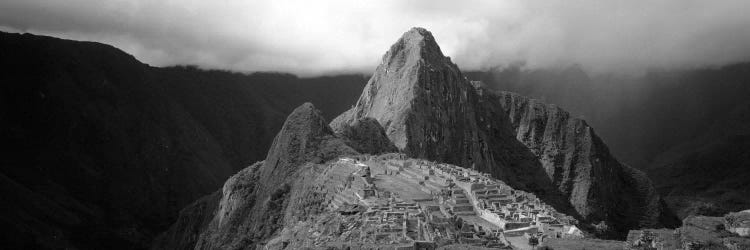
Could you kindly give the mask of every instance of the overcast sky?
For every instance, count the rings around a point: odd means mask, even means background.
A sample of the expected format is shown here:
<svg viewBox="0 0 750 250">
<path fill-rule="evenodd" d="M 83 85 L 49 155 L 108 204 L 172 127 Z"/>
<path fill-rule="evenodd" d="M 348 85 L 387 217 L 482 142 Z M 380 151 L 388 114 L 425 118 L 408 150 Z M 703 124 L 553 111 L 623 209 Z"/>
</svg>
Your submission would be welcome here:
<svg viewBox="0 0 750 250">
<path fill-rule="evenodd" d="M 415 26 L 425 27 L 433 33 L 445 54 L 451 57 L 464 70 L 480 69 L 522 61 L 529 67 L 549 67 L 576 63 L 591 71 L 635 71 L 652 68 L 691 67 L 722 64 L 750 60 L 750 2 L 746 0 L 728 1 L 657 0 L 587 1 L 566 0 L 552 1 L 518 0 L 458 1 L 356 1 L 352 0 L 330 1 L 170 0 L 1 0 L 0 5 L 0 30 L 43 34 L 79 40 L 90 40 L 111 44 L 152 65 L 195 64 L 203 67 L 244 71 L 284 71 L 307 75 L 353 72 L 369 73 L 374 69 L 381 56 L 402 33 Z"/>
</svg>

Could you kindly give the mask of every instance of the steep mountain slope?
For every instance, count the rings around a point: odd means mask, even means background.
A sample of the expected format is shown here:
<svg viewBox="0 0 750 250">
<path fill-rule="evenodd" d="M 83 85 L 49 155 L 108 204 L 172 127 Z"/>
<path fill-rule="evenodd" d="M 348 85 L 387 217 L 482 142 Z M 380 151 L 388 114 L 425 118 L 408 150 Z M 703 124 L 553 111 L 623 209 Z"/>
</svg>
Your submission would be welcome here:
<svg viewBox="0 0 750 250">
<path fill-rule="evenodd" d="M 263 73 L 246 74 L 218 71 L 205 71 L 190 67 L 171 67 L 167 68 L 151 68 L 154 81 L 164 85 L 167 93 L 190 111 L 191 115 L 213 135 L 221 145 L 225 155 L 233 164 L 235 172 L 265 157 L 274 135 L 281 126 L 289 112 L 304 102 L 323 103 L 320 106 L 323 113 L 338 114 L 346 109 L 354 99 L 351 95 L 358 92 L 366 81 L 361 75 L 343 75 L 334 77 L 302 78 L 287 74 Z"/>
<path fill-rule="evenodd" d="M 398 149 L 415 158 L 421 158 L 456 164 L 494 173 L 504 181 L 542 193 L 547 187 L 544 178 L 535 170 L 542 170 L 534 156 L 521 144 L 514 139 L 507 120 L 503 115 L 491 116 L 491 110 L 480 109 L 479 97 L 457 67 L 450 59 L 444 56 L 430 32 L 420 28 L 415 28 L 404 34 L 383 57 L 381 63 L 366 86 L 355 106 L 332 121 L 331 126 L 335 129 L 367 117 L 374 118 L 385 128 L 386 134 Z M 503 167 L 492 167 L 498 165 Z"/>
<path fill-rule="evenodd" d="M 4 245 L 14 248 L 146 248 L 153 237 L 174 222 L 180 209 L 196 199 L 217 189 L 230 174 L 265 157 L 269 146 L 289 111 L 306 100 L 324 103 L 328 113 L 340 113 L 355 99 L 354 94 L 364 83 L 362 76 L 349 76 L 308 79 L 278 74 L 244 74 L 200 70 L 188 67 L 155 68 L 141 63 L 131 56 L 113 47 L 96 43 L 71 41 L 27 34 L 0 33 L 0 65 L 4 70 L 0 77 L 0 121 L 0 135 L 7 150 L 1 160 L 0 179 L 4 204 L 0 224 L 8 233 L 1 235 Z"/>
<path fill-rule="evenodd" d="M 576 117 L 584 117 L 598 132 L 618 159 L 635 167 L 640 168 L 650 165 L 656 156 L 679 144 L 685 143 L 702 135 L 718 120 L 746 101 L 750 93 L 750 63 L 745 62 L 718 67 L 666 70 L 655 70 L 636 75 L 600 74 L 588 74 L 577 65 L 565 68 L 529 69 L 520 65 L 498 68 L 485 72 L 470 72 L 465 74 L 472 80 L 481 80 L 493 89 L 513 92 L 563 107 Z"/>
<path fill-rule="evenodd" d="M 222 150 L 217 141 L 191 115 L 186 109 L 167 95 L 164 88 L 150 81 L 148 67 L 126 54 L 107 45 L 68 41 L 28 35 L 0 34 L 1 64 L 6 73 L 2 74 L 2 100 L 3 142 L 10 150 L 3 160 L 2 174 L 34 194 L 47 199 L 55 206 L 47 208 L 33 205 L 36 199 L 14 200 L 6 202 L 19 213 L 3 213 L 3 227 L 27 236 L 6 239 L 13 245 L 32 247 L 26 244 L 42 244 L 56 249 L 70 244 L 85 248 L 112 248 L 124 246 L 145 247 L 149 237 L 169 222 L 179 208 L 219 185 L 232 171 L 232 166 L 222 155 Z M 24 209 L 26 202 L 55 216 L 64 215 L 67 220 L 47 220 L 47 215 Z M 53 243 L 47 243 L 45 238 L 60 239 Z"/>
<path fill-rule="evenodd" d="M 662 205 L 661 200 L 648 177 L 643 172 L 618 162 L 609 152 L 608 148 L 589 125 L 583 120 L 571 117 L 569 113 L 554 105 L 550 105 L 509 92 L 502 92 L 484 89 L 481 93 L 488 98 L 498 100 L 509 117 L 516 132 L 517 139 L 526 145 L 541 161 L 547 173 L 562 193 L 570 194 L 570 200 L 573 206 L 585 216 L 589 216 L 609 222 L 621 233 L 628 228 L 654 227 L 674 223 L 667 218 L 668 213 Z"/>
<path fill-rule="evenodd" d="M 341 155 L 353 155 L 358 153 L 346 144 L 346 139 L 335 136 L 318 110 L 311 103 L 306 103 L 294 110 L 289 116 L 274 141 L 265 160 L 243 170 L 233 176 L 225 183 L 221 193 L 205 197 L 183 210 L 177 224 L 174 225 L 155 242 L 154 248 L 161 249 L 239 249 L 250 247 L 268 238 L 289 221 L 294 222 L 309 213 L 314 213 L 322 208 L 313 205 L 321 202 L 324 197 L 314 195 L 315 190 L 305 184 L 305 177 L 315 178 L 309 173 L 314 170 L 315 164 L 322 163 Z"/>
<path fill-rule="evenodd" d="M 249 168 L 230 178 L 225 184 L 216 215 L 198 240 L 196 247 L 202 249 L 217 249 L 238 248 L 268 237 L 278 229 L 287 217 L 287 212 L 297 211 L 296 204 L 289 204 L 289 197 L 300 191 L 296 181 L 305 163 L 321 163 L 343 154 L 358 154 L 354 150 L 347 146 L 342 139 L 335 137 L 322 116 L 309 102 L 296 109 L 290 114 L 273 143 L 264 162 L 253 168 Z M 290 207 L 289 211 L 284 210 Z"/>
<path fill-rule="evenodd" d="M 750 103 L 746 103 L 737 107 L 722 118 L 716 120 L 713 126 L 702 135 L 690 141 L 680 144 L 657 156 L 653 164 L 646 169 L 651 177 L 660 180 L 655 186 L 664 196 L 670 207 L 682 218 L 692 215 L 703 215 L 716 216 L 750 207 L 750 183 L 747 181 L 750 177 Z"/>
<path fill-rule="evenodd" d="M 510 91 L 558 105 L 569 111 L 573 117 L 585 117 L 589 124 L 597 128 L 598 135 L 606 141 L 612 153 L 618 159 L 646 172 L 673 209 L 683 218 L 691 214 L 718 215 L 747 206 L 745 187 L 740 180 L 748 175 L 746 164 L 746 143 L 740 128 L 749 128 L 750 124 L 741 111 L 747 107 L 747 98 L 750 94 L 750 63 L 739 63 L 725 66 L 677 70 L 658 70 L 639 75 L 589 75 L 578 67 L 559 69 L 526 69 L 519 65 L 482 72 L 467 73 L 473 79 L 480 79 L 493 89 Z"/>
<path fill-rule="evenodd" d="M 412 157 L 441 161 L 474 168 L 486 172 L 519 188 L 533 191 L 550 200 L 564 211 L 573 212 L 586 221 L 595 224 L 604 221 L 598 228 L 604 236 L 624 236 L 628 229 L 644 225 L 658 225 L 662 211 L 659 207 L 659 199 L 645 175 L 616 161 L 603 143 L 582 120 L 571 120 L 567 128 L 569 114 L 558 109 L 550 110 L 550 126 L 558 125 L 565 128 L 545 134 L 551 137 L 568 137 L 543 141 L 545 123 L 522 124 L 527 127 L 541 127 L 527 130 L 537 134 L 517 138 L 518 117 L 509 116 L 507 108 L 515 103 L 504 103 L 502 96 L 480 87 L 476 90 L 450 59 L 444 56 L 431 34 L 424 29 L 414 28 L 403 35 L 384 56 L 382 62 L 366 86 L 355 107 L 335 119 L 330 125 L 335 128 L 365 117 L 375 118 L 385 129 L 387 135 L 400 150 Z M 544 149 L 556 149 L 556 152 L 543 152 Z M 531 119 L 536 113 L 527 113 Z M 522 111 L 511 115 L 523 115 Z M 531 105 L 535 108 L 547 107 Z"/>
<path fill-rule="evenodd" d="M 350 140 L 349 144 L 360 153 L 373 154 L 379 154 L 391 152 L 397 152 L 398 150 L 388 138 L 382 126 L 374 118 L 364 118 L 349 124 L 345 124 L 337 128 L 335 133 L 341 137 Z"/>
</svg>

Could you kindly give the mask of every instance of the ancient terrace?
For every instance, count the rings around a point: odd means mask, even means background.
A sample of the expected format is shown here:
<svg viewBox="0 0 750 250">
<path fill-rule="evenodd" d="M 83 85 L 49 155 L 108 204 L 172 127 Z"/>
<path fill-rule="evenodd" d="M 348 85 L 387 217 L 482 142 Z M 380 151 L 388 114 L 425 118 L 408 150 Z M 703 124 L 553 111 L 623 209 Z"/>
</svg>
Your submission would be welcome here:
<svg viewBox="0 0 750 250">
<path fill-rule="evenodd" d="M 360 156 L 356 158 L 341 158 L 327 165 L 325 171 L 329 177 L 323 182 L 332 192 L 328 194 L 328 212 L 318 217 L 316 221 L 302 223 L 294 230 L 306 232 L 294 236 L 293 247 L 308 247 L 363 248 L 390 245 L 396 248 L 419 246 L 429 249 L 440 246 L 456 244 L 500 248 L 531 249 L 533 244 L 539 244 L 549 238 L 582 238 L 582 232 L 575 227 L 575 220 L 545 204 L 533 194 L 513 189 L 503 182 L 473 170 L 447 164 L 440 164 L 423 160 L 409 159 L 399 153 L 379 156 Z"/>
</svg>

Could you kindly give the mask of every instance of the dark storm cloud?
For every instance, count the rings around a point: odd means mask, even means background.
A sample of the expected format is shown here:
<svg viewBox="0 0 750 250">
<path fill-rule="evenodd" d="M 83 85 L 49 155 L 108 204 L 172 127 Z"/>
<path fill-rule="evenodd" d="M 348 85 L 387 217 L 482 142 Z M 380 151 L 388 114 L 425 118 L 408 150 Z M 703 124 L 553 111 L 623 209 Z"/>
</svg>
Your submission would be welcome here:
<svg viewBox="0 0 750 250">
<path fill-rule="evenodd" d="M 522 61 L 531 67 L 543 67 L 576 63 L 593 70 L 606 71 L 612 70 L 627 71 L 655 68 L 688 67 L 723 64 L 750 59 L 750 16 L 744 12 L 750 5 L 744 1 L 701 1 L 681 0 L 647 1 L 531 1 L 527 0 L 487 1 L 249 1 L 242 0 L 192 1 L 113 0 L 109 1 L 78 0 L 56 1 L 28 0 L 7 0 L 0 3 L 0 27 L 5 30 L 31 32 L 81 40 L 91 40 L 112 44 L 134 55 L 141 60 L 154 65 L 195 64 L 206 67 L 248 71 L 270 70 L 312 74 L 348 71 L 370 72 L 392 42 L 412 26 L 422 26 L 432 31 L 445 53 L 465 69 L 476 69 Z"/>
</svg>

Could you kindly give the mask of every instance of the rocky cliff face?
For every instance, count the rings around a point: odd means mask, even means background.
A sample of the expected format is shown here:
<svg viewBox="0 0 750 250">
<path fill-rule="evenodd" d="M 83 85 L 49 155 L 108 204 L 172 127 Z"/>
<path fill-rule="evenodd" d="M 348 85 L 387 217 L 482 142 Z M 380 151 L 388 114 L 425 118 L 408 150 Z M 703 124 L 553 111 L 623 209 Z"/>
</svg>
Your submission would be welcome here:
<svg viewBox="0 0 750 250">
<path fill-rule="evenodd" d="M 558 190 L 567 195 L 574 208 L 584 217 L 596 221 L 605 221 L 618 232 L 623 233 L 629 228 L 651 227 L 660 226 L 665 212 L 660 198 L 650 181 L 643 172 L 618 162 L 609 152 L 608 148 L 585 121 L 571 116 L 568 112 L 554 105 L 550 105 L 512 93 L 486 90 L 480 91 L 486 98 L 498 100 L 508 116 L 516 133 L 516 138 L 529 148 L 540 160 L 547 174 L 555 184 Z"/>
<path fill-rule="evenodd" d="M 630 228 L 658 224 L 662 212 L 659 205 L 660 201 L 649 181 L 641 172 L 621 164 L 611 156 L 606 146 L 583 120 L 571 118 L 568 113 L 554 106 L 549 106 L 505 93 L 496 93 L 479 86 L 473 86 L 461 73 L 457 66 L 444 56 L 431 34 L 424 29 L 414 28 L 403 35 L 384 56 L 375 73 L 366 86 L 355 107 L 336 118 L 330 125 L 335 128 L 366 117 L 373 117 L 385 128 L 387 136 L 394 142 L 397 148 L 412 157 L 447 162 L 484 171 L 519 188 L 534 191 L 551 200 L 559 199 L 563 202 L 549 202 L 558 206 L 572 206 L 572 213 L 589 222 L 598 223 L 602 235 L 621 236 Z"/>
<path fill-rule="evenodd" d="M 546 191 L 549 183 L 539 175 L 541 169 L 535 158 L 524 146 L 514 139 L 507 121 L 503 115 L 491 116 L 492 110 L 482 108 L 477 94 L 458 68 L 449 58 L 444 56 L 431 33 L 423 28 L 414 28 L 403 35 L 383 57 L 382 61 L 365 87 L 355 106 L 332 121 L 331 126 L 337 130 L 360 119 L 373 118 L 383 126 L 387 136 L 397 148 L 412 157 L 451 163 L 493 173 L 501 179 L 522 188 L 530 189 L 538 193 Z"/>
<path fill-rule="evenodd" d="M 383 128 L 375 119 L 367 117 L 350 123 L 340 125 L 335 132 L 338 136 L 348 139 L 348 145 L 349 145 L 360 153 L 371 154 L 380 154 L 398 151 L 394 144 L 387 137 Z"/>
</svg>

